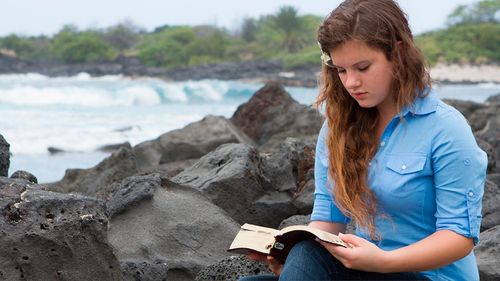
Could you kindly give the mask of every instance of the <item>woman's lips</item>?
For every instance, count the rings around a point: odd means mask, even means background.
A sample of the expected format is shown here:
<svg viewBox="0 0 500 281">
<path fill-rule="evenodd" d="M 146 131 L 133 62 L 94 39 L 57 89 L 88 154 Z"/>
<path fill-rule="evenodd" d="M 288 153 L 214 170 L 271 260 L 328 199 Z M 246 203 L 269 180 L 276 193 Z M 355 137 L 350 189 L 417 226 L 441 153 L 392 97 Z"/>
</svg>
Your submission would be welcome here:
<svg viewBox="0 0 500 281">
<path fill-rule="evenodd" d="M 368 93 L 366 92 L 355 92 L 351 94 L 355 99 L 361 98 Z"/>
</svg>

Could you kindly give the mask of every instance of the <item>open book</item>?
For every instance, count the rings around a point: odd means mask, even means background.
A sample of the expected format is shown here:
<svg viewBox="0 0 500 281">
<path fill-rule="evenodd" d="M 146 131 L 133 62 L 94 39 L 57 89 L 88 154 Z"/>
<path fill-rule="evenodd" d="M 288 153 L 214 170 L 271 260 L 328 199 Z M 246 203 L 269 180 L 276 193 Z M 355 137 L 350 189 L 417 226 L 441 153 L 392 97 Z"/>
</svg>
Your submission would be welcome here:
<svg viewBox="0 0 500 281">
<path fill-rule="evenodd" d="M 234 239 L 228 250 L 229 252 L 243 254 L 248 254 L 254 251 L 273 256 L 279 262 L 284 263 L 289 252 L 293 246 L 298 242 L 304 240 L 317 238 L 323 241 L 345 247 L 349 247 L 338 236 L 328 232 L 319 229 L 304 225 L 297 225 L 286 227 L 281 230 L 249 224 L 244 224 Z"/>
</svg>

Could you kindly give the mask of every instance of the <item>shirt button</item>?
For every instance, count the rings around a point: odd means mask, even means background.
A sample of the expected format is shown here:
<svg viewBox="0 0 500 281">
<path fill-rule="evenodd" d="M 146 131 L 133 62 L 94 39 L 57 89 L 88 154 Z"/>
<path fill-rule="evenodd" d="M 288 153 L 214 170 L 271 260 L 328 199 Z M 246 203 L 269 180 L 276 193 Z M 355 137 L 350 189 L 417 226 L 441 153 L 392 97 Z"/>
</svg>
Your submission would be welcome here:
<svg viewBox="0 0 500 281">
<path fill-rule="evenodd" d="M 474 192 L 470 191 L 469 193 L 468 191 L 468 195 L 471 197 L 475 196 L 474 195 Z"/>
<path fill-rule="evenodd" d="M 407 167 L 404 163 L 401 167 L 402 170 L 406 170 Z"/>
<path fill-rule="evenodd" d="M 386 141 L 382 141 L 380 144 L 380 146 L 384 147 L 386 143 L 384 142 Z"/>
</svg>

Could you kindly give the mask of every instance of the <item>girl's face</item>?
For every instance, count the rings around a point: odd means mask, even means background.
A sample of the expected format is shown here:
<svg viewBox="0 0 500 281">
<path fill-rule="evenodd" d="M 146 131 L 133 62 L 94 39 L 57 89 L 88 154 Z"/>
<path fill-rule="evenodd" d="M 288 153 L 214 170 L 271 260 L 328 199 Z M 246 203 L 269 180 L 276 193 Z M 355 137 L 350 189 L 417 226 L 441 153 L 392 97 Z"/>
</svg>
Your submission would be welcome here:
<svg viewBox="0 0 500 281">
<path fill-rule="evenodd" d="M 370 47 L 358 40 L 351 40 L 334 49 L 330 54 L 334 67 L 337 69 L 340 80 L 345 88 L 361 107 L 366 108 L 377 107 L 380 114 L 396 114 L 396 108 L 395 103 L 390 92 L 393 66 L 382 51 Z"/>
</svg>

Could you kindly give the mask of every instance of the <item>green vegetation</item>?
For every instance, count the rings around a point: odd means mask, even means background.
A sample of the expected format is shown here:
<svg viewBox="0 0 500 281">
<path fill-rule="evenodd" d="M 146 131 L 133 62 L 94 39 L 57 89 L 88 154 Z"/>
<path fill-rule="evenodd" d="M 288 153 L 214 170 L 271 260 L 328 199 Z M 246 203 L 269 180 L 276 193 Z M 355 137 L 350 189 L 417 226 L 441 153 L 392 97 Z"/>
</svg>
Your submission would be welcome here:
<svg viewBox="0 0 500 281">
<path fill-rule="evenodd" d="M 238 31 L 230 31 L 213 26 L 161 26 L 148 33 L 128 20 L 105 29 L 79 30 L 73 26 L 66 26 L 53 36 L 25 37 L 14 34 L 0 38 L 0 53 L 15 56 L 22 60 L 34 62 L 46 61 L 73 64 L 111 61 L 118 56 L 137 56 L 146 66 L 170 68 L 215 63 L 254 60 L 281 60 L 287 69 L 311 65 L 319 65 L 319 51 L 316 44 L 315 33 L 322 18 L 314 15 L 300 15 L 298 10 L 291 6 L 283 6 L 273 14 L 260 17 L 243 19 Z M 426 33 L 415 37 L 431 65 L 439 62 L 454 63 L 500 63 L 500 0 L 483 0 L 469 6 L 459 6 L 448 17 L 447 28 Z"/>
<path fill-rule="evenodd" d="M 450 63 L 472 63 L 476 64 L 489 63 L 500 63 L 500 0 L 484 0 L 469 6 L 458 6 L 448 17 L 448 28 L 435 31 L 420 35 L 415 39 L 431 64 L 435 64 L 439 62 Z"/>
</svg>

